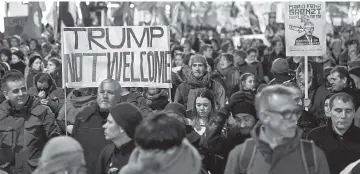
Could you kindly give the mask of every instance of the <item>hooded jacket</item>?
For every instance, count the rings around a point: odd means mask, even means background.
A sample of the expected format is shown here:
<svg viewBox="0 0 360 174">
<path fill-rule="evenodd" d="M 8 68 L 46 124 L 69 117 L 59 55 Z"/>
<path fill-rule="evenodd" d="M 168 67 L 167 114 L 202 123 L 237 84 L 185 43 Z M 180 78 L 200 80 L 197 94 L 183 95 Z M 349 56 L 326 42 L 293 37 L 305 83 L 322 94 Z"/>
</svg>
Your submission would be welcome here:
<svg viewBox="0 0 360 174">
<path fill-rule="evenodd" d="M 75 90 L 73 90 L 68 96 L 67 98 L 66 106 L 64 104 L 61 108 L 58 115 L 57 120 L 58 120 L 63 123 L 65 122 L 65 113 L 66 115 L 66 120 L 69 124 L 73 125 L 75 121 L 75 116 L 80 112 L 93 101 L 96 100 L 97 95 L 93 94 L 86 96 L 79 96 L 79 97 L 74 94 Z M 65 124 L 63 126 L 59 125 L 64 132 L 66 130 L 65 125 Z M 66 111 L 65 109 L 66 107 Z"/>
<path fill-rule="evenodd" d="M 127 102 L 133 104 L 139 108 L 144 118 L 148 116 L 152 111 L 148 104 L 146 103 L 146 99 L 138 92 L 130 92 L 129 94 L 122 96 L 121 95 L 120 103 L 123 102 Z"/>
<path fill-rule="evenodd" d="M 360 129 L 352 124 L 348 130 L 347 130 L 343 136 L 338 135 L 333 129 L 333 125 L 330 119 L 329 124 L 326 126 L 319 127 L 309 132 L 307 139 L 314 141 L 317 146 L 323 150 L 327 158 L 330 168 L 331 174 L 337 174 L 341 172 L 345 167 L 356 160 L 360 159 L 360 141 L 359 137 L 360 133 Z"/>
<path fill-rule="evenodd" d="M 260 133 L 264 127 L 259 123 L 254 128 L 251 133 L 251 138 L 255 141 L 256 149 L 252 162 L 249 165 L 248 173 L 255 174 L 307 174 L 306 170 L 302 161 L 300 141 L 302 134 L 302 130 L 298 129 L 294 138 L 290 139 L 284 144 L 278 146 L 273 149 L 265 142 L 260 139 Z M 245 145 L 243 144 L 237 146 L 230 152 L 224 174 L 236 174 L 240 173 L 241 169 L 240 163 L 242 151 Z M 316 156 L 317 162 L 317 167 L 318 171 L 315 172 L 318 174 L 328 174 L 330 173 L 326 158 L 322 150 L 317 147 L 315 147 L 314 151 Z"/>
<path fill-rule="evenodd" d="M 54 115 L 49 108 L 40 104 L 36 98 L 30 96 L 24 108 L 19 111 L 15 111 L 8 100 L 7 100 L 0 105 L 0 169 L 1 169 L 13 174 L 29 174 L 36 168 L 43 148 L 48 140 L 53 137 L 60 135 L 60 130 L 56 124 Z"/>
<path fill-rule="evenodd" d="M 173 148 L 165 152 L 160 152 L 154 156 L 150 157 L 146 157 L 142 156 L 139 148 L 135 148 L 130 157 L 129 162 L 126 166 L 123 167 L 119 174 L 199 174 L 201 169 L 201 158 L 199 154 L 195 148 L 187 141 L 189 140 L 184 139 L 182 145 Z M 170 153 L 168 151 L 171 151 L 174 150 L 174 152 Z"/>
<path fill-rule="evenodd" d="M 163 89 L 162 88 L 158 94 L 151 95 L 147 90 L 144 94 L 145 99 L 147 99 L 148 100 L 150 104 L 149 103 L 150 108 L 154 111 L 159 110 L 163 110 L 168 103 L 169 103 L 168 99 L 169 99 L 167 91 Z"/>
<path fill-rule="evenodd" d="M 45 74 L 46 75 L 51 79 L 47 93 L 46 99 L 49 100 L 49 104 L 48 105 L 56 116 L 58 115 L 58 113 L 63 105 L 65 96 L 64 91 L 62 88 L 58 88 L 53 78 L 49 74 L 45 73 L 38 73 L 34 78 L 34 86 L 29 89 L 29 94 L 33 96 L 37 97 L 40 91 L 39 90 L 37 87 L 37 83 L 39 79 L 40 76 Z"/>
</svg>

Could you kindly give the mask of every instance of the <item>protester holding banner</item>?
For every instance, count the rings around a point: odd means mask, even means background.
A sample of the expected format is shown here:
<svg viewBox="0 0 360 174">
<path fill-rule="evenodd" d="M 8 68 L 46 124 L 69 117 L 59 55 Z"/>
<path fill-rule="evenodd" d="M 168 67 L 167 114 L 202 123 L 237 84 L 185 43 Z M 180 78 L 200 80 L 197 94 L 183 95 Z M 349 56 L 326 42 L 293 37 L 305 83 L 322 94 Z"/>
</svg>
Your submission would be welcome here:
<svg viewBox="0 0 360 174">
<path fill-rule="evenodd" d="M 96 99 L 97 95 L 97 88 L 82 88 L 80 89 L 75 89 L 70 92 L 67 96 L 67 98 L 62 108 L 60 109 L 57 120 L 58 120 L 58 124 L 61 129 L 64 133 L 66 132 L 71 135 L 76 115 L 80 112 L 92 102 Z"/>
<path fill-rule="evenodd" d="M 101 151 L 106 145 L 110 144 L 110 141 L 106 140 L 104 134 L 102 127 L 105 122 L 109 114 L 110 109 L 120 101 L 121 95 L 121 88 L 120 84 L 116 81 L 112 79 L 107 79 L 102 81 L 99 87 L 97 96 L 96 101 L 94 101 L 86 107 L 76 116 L 75 121 L 73 128 L 72 136 L 81 144 L 84 150 L 86 165 L 88 173 L 92 174 L 96 172 L 96 165 L 99 155 Z"/>
</svg>

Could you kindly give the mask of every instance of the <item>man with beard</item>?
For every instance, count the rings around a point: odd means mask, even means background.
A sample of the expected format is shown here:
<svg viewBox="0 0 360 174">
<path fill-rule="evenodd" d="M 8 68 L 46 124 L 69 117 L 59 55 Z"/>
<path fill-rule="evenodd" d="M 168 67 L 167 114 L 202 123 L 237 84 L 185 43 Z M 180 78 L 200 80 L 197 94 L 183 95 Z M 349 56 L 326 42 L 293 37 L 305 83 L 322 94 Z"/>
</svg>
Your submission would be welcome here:
<svg viewBox="0 0 360 174">
<path fill-rule="evenodd" d="M 211 79 L 211 75 L 207 70 L 207 66 L 208 66 L 206 58 L 202 56 L 197 54 L 192 57 L 189 62 L 190 70 L 186 82 L 181 83 L 178 87 L 175 94 L 174 101 L 183 105 L 189 110 L 193 108 L 193 103 L 195 100 L 196 94 L 199 90 L 204 89 L 209 89 L 215 94 L 217 105 L 221 107 L 225 105 L 226 92 L 224 87 L 218 82 Z"/>
<path fill-rule="evenodd" d="M 6 73 L 1 81 L 2 89 L 7 100 L 0 105 L 0 169 L 12 174 L 31 174 L 37 166 L 37 162 L 41 155 L 42 150 L 48 140 L 53 137 L 60 135 L 60 129 L 55 123 L 55 117 L 50 108 L 41 104 L 35 97 L 29 95 L 26 87 L 24 75 L 19 71 L 13 70 Z"/>
<path fill-rule="evenodd" d="M 251 132 L 251 138 L 246 140 L 243 144 L 237 146 L 230 152 L 224 174 L 247 173 L 261 174 L 265 173 L 288 174 L 304 174 L 308 173 L 329 174 L 329 167 L 324 152 L 321 150 L 311 141 L 301 140 L 302 130 L 297 125 L 297 120 L 301 115 L 303 108 L 298 105 L 293 98 L 296 92 L 294 89 L 280 85 L 272 85 L 264 88 L 256 95 L 255 100 L 256 114 L 260 121 L 254 127 Z"/>
<path fill-rule="evenodd" d="M 111 108 L 120 101 L 121 89 L 120 84 L 116 81 L 112 79 L 106 79 L 99 85 L 96 101 L 92 102 L 79 113 L 76 117 L 74 125 L 72 134 L 75 139 L 81 144 L 84 149 L 85 159 L 87 167 L 88 174 L 94 174 L 96 170 L 96 163 L 99 157 L 101 150 L 107 145 L 111 143 L 111 142 L 105 139 L 103 127 L 107 120 L 108 115 Z"/>
<path fill-rule="evenodd" d="M 218 116 L 212 119 L 208 125 L 205 133 L 201 142 L 201 146 L 202 150 L 208 152 L 207 159 L 205 159 L 206 163 L 205 165 L 212 174 L 221 174 L 225 171 L 226 160 L 229 153 L 234 147 L 244 142 L 246 138 L 250 138 L 250 132 L 253 127 L 257 122 L 256 113 L 254 105 L 254 99 L 252 95 L 246 93 L 240 92 L 235 92 L 229 100 L 229 104 L 224 107 L 219 111 Z"/>
<path fill-rule="evenodd" d="M 57 117 L 57 115 L 64 103 L 64 91 L 62 88 L 58 88 L 53 78 L 47 73 L 38 73 L 34 78 L 34 87 L 29 88 L 29 94 L 38 97 L 43 105 L 49 106 L 55 114 Z"/>
</svg>

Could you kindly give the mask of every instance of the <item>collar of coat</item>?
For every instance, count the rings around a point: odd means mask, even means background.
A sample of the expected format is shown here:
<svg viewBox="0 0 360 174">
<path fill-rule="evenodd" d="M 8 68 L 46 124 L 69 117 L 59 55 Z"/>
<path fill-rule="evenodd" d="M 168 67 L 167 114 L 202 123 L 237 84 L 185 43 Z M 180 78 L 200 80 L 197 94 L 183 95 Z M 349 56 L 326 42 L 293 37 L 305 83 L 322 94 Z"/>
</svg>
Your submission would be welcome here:
<svg viewBox="0 0 360 174">
<path fill-rule="evenodd" d="M 0 106 L 0 120 L 5 119 L 3 118 L 10 116 L 8 115 L 16 116 L 16 115 L 24 113 L 24 112 L 29 113 L 35 116 L 37 116 L 41 114 L 47 108 L 46 106 L 42 107 L 44 109 L 33 109 L 36 107 L 40 105 L 40 101 L 36 98 L 32 96 L 29 96 L 27 103 L 24 108 L 23 108 L 19 111 L 15 111 L 11 105 L 10 101 L 8 100 L 4 101 Z M 41 106 L 43 106 L 42 104 Z"/>
<path fill-rule="evenodd" d="M 336 132 L 333 128 L 333 125 L 331 119 L 329 119 L 329 123 L 328 124 L 327 129 L 329 133 L 330 136 L 331 134 L 334 139 L 343 139 L 354 142 L 360 143 L 360 141 L 358 137 L 360 132 L 360 128 L 354 125 L 354 120 L 352 123 L 349 128 L 342 136 L 337 133 Z"/>
<path fill-rule="evenodd" d="M 264 142 L 259 138 L 260 132 L 263 126 L 262 124 L 258 122 L 253 129 L 251 133 L 251 136 L 254 140 L 258 149 L 264 157 L 266 162 L 273 164 L 279 161 L 282 157 L 300 147 L 300 140 L 303 133 L 303 131 L 299 128 L 297 129 L 296 134 L 294 138 L 287 139 L 285 143 L 280 145 L 279 145 L 273 149 L 271 149 L 269 145 L 265 142 Z"/>
</svg>

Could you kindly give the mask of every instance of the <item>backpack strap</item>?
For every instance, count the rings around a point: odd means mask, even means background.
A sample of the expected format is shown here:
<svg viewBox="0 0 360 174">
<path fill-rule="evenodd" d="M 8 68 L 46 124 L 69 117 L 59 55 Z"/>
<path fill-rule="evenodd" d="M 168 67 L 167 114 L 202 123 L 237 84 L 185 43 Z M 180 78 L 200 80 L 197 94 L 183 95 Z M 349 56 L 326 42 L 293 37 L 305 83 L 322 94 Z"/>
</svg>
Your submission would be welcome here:
<svg viewBox="0 0 360 174">
<path fill-rule="evenodd" d="M 315 151 L 315 145 L 313 141 L 311 140 L 305 140 L 301 139 L 301 144 L 300 142 L 301 148 L 302 160 L 303 160 L 306 172 L 308 173 L 306 174 L 316 174 L 317 170 L 317 161 Z"/>
<path fill-rule="evenodd" d="M 240 156 L 240 173 L 242 174 L 246 174 L 248 169 L 249 169 L 250 165 L 252 162 L 255 155 L 256 149 L 257 149 L 254 141 L 251 137 L 250 139 L 246 139 L 244 143 L 244 147 L 242 149 Z"/>
</svg>

